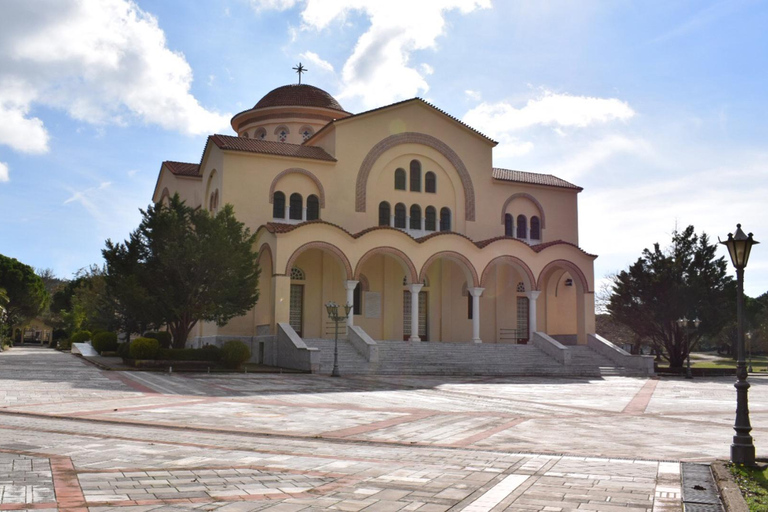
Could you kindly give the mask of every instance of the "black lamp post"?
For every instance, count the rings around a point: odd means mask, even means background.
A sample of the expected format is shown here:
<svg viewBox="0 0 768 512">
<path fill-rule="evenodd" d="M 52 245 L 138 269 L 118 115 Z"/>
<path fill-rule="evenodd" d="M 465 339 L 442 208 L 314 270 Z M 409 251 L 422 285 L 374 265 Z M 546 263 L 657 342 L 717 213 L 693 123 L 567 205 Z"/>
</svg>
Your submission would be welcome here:
<svg viewBox="0 0 768 512">
<path fill-rule="evenodd" d="M 729 233 L 727 241 L 719 243 L 727 246 L 731 260 L 736 269 L 737 281 L 737 381 L 735 385 L 737 392 L 737 407 L 734 427 L 735 433 L 731 447 L 731 461 L 736 464 L 755 466 L 755 447 L 750 433 L 752 429 L 749 418 L 748 399 L 748 390 L 750 386 L 747 380 L 747 370 L 745 358 L 744 319 L 744 303 L 743 290 L 744 270 L 748 261 L 752 246 L 759 243 L 753 239 L 753 234 L 745 235 L 741 228 L 741 224 L 737 224 L 736 234 Z"/>
<path fill-rule="evenodd" d="M 331 301 L 326 304 L 326 308 L 329 317 L 335 324 L 334 362 L 331 377 L 340 377 L 338 365 L 338 345 L 339 323 L 347 320 L 348 317 L 353 306 L 349 304 L 344 304 L 344 314 L 340 316 L 339 305 Z"/>
<path fill-rule="evenodd" d="M 701 322 L 698 318 L 691 320 L 687 319 L 685 316 L 676 322 L 683 332 L 686 343 L 687 362 L 686 365 L 686 379 L 693 379 L 692 375 L 690 357 L 690 337 L 689 324 L 693 322 L 694 329 L 698 329 Z"/>
<path fill-rule="evenodd" d="M 745 334 L 748 341 L 749 352 L 748 367 L 748 373 L 751 373 L 755 370 L 753 370 L 752 361 L 752 334 L 753 333 L 749 332 Z"/>
</svg>

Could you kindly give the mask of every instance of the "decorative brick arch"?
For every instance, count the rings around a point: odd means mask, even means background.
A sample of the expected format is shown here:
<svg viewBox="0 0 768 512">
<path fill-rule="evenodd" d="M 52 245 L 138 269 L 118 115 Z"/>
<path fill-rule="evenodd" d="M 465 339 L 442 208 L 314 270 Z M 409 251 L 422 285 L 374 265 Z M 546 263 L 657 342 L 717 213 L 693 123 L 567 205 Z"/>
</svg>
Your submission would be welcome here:
<svg viewBox="0 0 768 512">
<path fill-rule="evenodd" d="M 537 283 L 533 273 L 528 265 L 524 261 L 517 257 L 509 255 L 502 255 L 491 260 L 484 268 L 480 282 L 480 287 L 486 287 L 492 267 L 496 264 L 501 263 L 505 263 L 509 264 L 519 271 L 523 272 L 528 280 L 529 289 L 534 289 Z"/>
<path fill-rule="evenodd" d="M 330 243 L 316 241 L 307 243 L 301 246 L 293 252 L 286 265 L 285 275 L 289 275 L 291 269 L 300 255 L 304 252 L 311 249 L 317 249 L 331 253 L 338 257 L 340 261 L 343 265 L 346 273 L 346 280 L 353 280 L 353 274 L 351 265 L 348 259 L 341 249 Z"/>
<path fill-rule="evenodd" d="M 318 188 L 319 202 L 319 206 L 324 209 L 325 205 L 325 194 L 323 185 L 315 175 L 306 169 L 298 168 L 290 168 L 284 170 L 277 174 L 270 185 L 269 194 L 269 204 L 273 204 L 273 198 L 276 187 L 279 180 L 286 175 L 295 173 L 304 175 L 310 178 Z"/>
<path fill-rule="evenodd" d="M 406 274 L 410 274 L 409 279 L 410 283 L 415 283 L 419 282 L 417 272 L 415 266 L 407 255 L 403 252 L 393 247 L 385 246 L 377 247 L 368 251 L 357 262 L 354 274 L 355 280 L 359 280 L 363 265 L 370 259 L 375 256 L 381 254 L 386 254 L 395 257 L 407 269 Z"/>
<path fill-rule="evenodd" d="M 475 221 L 475 196 L 471 177 L 465 165 L 453 149 L 442 141 L 432 136 L 416 132 L 407 132 L 399 134 L 392 135 L 378 142 L 367 154 L 359 170 L 356 183 L 356 199 L 355 212 L 366 212 L 367 181 L 374 164 L 386 151 L 402 144 L 418 144 L 430 147 L 444 156 L 458 172 L 463 187 L 465 202 L 465 221 Z"/>
<path fill-rule="evenodd" d="M 419 275 L 419 282 L 423 281 L 431 264 L 441 258 L 447 259 L 463 267 L 466 272 L 467 281 L 471 281 L 472 287 L 480 287 L 480 281 L 477 272 L 474 266 L 466 256 L 454 251 L 442 251 L 432 255 L 424 264 Z"/>
<path fill-rule="evenodd" d="M 275 270 L 275 263 L 271 246 L 266 242 L 261 245 L 259 249 L 258 261 L 261 261 L 262 254 L 266 254 L 269 256 L 272 273 L 269 275 L 273 275 Z"/>
<path fill-rule="evenodd" d="M 541 229 L 544 229 L 546 224 L 544 210 L 542 205 L 535 197 L 530 194 L 526 193 L 515 193 L 506 200 L 502 207 L 501 212 L 501 224 L 503 225 L 505 222 L 505 214 L 508 206 L 512 201 L 516 199 L 523 198 L 530 200 L 534 204 L 538 210 L 541 223 Z"/>
<path fill-rule="evenodd" d="M 578 279 L 581 284 L 584 293 L 593 293 L 593 290 L 590 290 L 589 284 L 582 270 L 575 264 L 567 260 L 559 259 L 551 262 L 545 266 L 539 274 L 537 285 L 537 290 L 542 290 L 543 282 L 546 274 L 554 268 L 560 268 L 566 270 L 574 278 Z"/>
</svg>

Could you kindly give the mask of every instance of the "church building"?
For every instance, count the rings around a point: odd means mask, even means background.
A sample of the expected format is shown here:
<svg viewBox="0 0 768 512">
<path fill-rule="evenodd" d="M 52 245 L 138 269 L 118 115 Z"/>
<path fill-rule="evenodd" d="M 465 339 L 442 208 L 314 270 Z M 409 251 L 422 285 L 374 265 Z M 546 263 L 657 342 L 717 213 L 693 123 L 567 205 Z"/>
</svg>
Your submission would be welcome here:
<svg viewBox="0 0 768 512">
<path fill-rule="evenodd" d="M 277 87 L 230 121 L 236 135 L 209 135 L 199 163 L 163 161 L 153 198 L 157 203 L 178 192 L 186 204 L 216 212 L 224 203 L 233 205 L 236 217 L 256 234 L 261 272 L 259 301 L 253 310 L 221 327 L 211 323 L 198 323 L 189 341 L 277 334 L 278 327 L 288 325 L 301 340 L 334 338 L 334 324 L 327 318 L 326 302 L 354 305 L 346 324 L 359 327 L 375 342 L 525 344 L 539 331 L 563 345 L 585 345 L 595 328 L 593 255 L 579 247 L 578 199 L 581 188 L 555 176 L 494 167 L 492 154 L 497 142 L 422 99 L 414 98 L 353 115 L 329 94 L 313 85 L 300 84 Z"/>
</svg>

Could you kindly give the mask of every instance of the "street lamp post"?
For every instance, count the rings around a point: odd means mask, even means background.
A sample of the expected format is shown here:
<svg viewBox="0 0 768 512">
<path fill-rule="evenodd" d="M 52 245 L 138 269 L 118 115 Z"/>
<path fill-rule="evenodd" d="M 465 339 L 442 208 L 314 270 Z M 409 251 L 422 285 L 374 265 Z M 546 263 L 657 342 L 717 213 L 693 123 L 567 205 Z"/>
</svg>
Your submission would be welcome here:
<svg viewBox="0 0 768 512">
<path fill-rule="evenodd" d="M 748 342 L 749 353 L 748 366 L 748 373 L 752 373 L 754 370 L 753 371 L 752 360 L 752 334 L 753 333 L 749 332 L 745 334 Z"/>
<path fill-rule="evenodd" d="M 690 344 L 690 332 L 689 327 L 690 323 L 693 323 L 694 329 L 698 329 L 701 322 L 698 318 L 691 320 L 687 319 L 685 316 L 677 321 L 677 324 L 681 329 L 683 331 L 683 335 L 686 342 L 686 352 L 687 356 L 686 367 L 686 379 L 693 379 L 692 375 L 690 357 L 690 353 L 691 349 Z"/>
<path fill-rule="evenodd" d="M 747 368 L 745 358 L 744 319 L 744 299 L 743 292 L 744 270 L 748 261 L 752 246 L 760 243 L 752 239 L 754 234 L 745 235 L 741 228 L 741 224 L 737 224 L 736 234 L 729 233 L 727 241 L 719 243 L 727 246 L 732 263 L 736 269 L 737 285 L 737 381 L 734 385 L 737 391 L 737 407 L 734 427 L 735 433 L 731 447 L 731 461 L 736 464 L 755 466 L 755 447 L 750 433 L 752 429 L 750 424 L 748 404 L 748 390 L 750 386 L 747 380 Z"/>
<path fill-rule="evenodd" d="M 340 374 L 338 364 L 338 345 L 339 323 L 346 321 L 352 309 L 352 304 L 344 304 L 344 312 L 343 317 L 339 311 L 339 305 L 331 301 L 326 304 L 326 308 L 329 317 L 335 324 L 334 361 L 331 377 L 340 377 Z"/>
</svg>

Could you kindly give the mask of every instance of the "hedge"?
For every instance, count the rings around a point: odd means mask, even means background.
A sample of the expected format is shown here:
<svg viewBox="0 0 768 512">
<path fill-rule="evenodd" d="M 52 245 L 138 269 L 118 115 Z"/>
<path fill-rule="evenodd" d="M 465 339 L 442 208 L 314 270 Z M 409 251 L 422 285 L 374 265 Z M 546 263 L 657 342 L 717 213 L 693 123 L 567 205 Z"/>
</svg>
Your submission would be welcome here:
<svg viewBox="0 0 768 512">
<path fill-rule="evenodd" d="M 99 353 L 116 351 L 118 346 L 117 334 L 113 332 L 103 331 L 93 336 L 92 344 L 94 349 Z"/>
<path fill-rule="evenodd" d="M 161 348 L 166 349 L 171 348 L 172 344 L 172 336 L 170 332 L 164 331 L 149 331 L 144 333 L 144 337 L 147 338 L 156 339 L 159 343 Z"/>
<path fill-rule="evenodd" d="M 149 338 L 139 337 L 130 342 L 129 353 L 131 359 L 155 359 L 160 349 L 160 345 L 158 340 Z"/>
<path fill-rule="evenodd" d="M 238 340 L 229 340 L 222 345 L 221 350 L 221 361 L 231 368 L 237 368 L 243 363 L 249 360 L 251 356 L 250 350 L 246 344 Z"/>
</svg>

